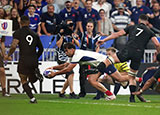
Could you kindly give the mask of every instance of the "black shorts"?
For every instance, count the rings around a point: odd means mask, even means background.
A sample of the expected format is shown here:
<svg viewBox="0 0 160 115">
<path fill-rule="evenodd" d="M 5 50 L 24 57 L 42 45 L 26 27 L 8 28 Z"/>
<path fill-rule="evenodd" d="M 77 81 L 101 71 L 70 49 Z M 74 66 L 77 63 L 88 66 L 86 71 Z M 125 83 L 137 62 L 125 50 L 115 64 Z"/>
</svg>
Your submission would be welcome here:
<svg viewBox="0 0 160 115">
<path fill-rule="evenodd" d="M 4 67 L 3 58 L 0 54 L 0 67 Z"/>
<path fill-rule="evenodd" d="M 130 68 L 134 70 L 138 70 L 141 63 L 141 59 L 143 58 L 144 51 L 138 49 L 130 48 L 124 48 L 124 49 L 119 51 L 117 54 L 117 56 L 121 63 L 122 62 L 123 62 L 131 60 L 130 67 Z"/>
<path fill-rule="evenodd" d="M 29 82 L 34 83 L 39 79 L 35 77 L 36 76 L 32 74 L 28 75 L 20 74 L 19 72 L 19 76 L 23 82 L 23 80 L 29 80 Z"/>
<path fill-rule="evenodd" d="M 157 81 L 160 77 L 160 66 L 156 72 L 155 72 L 153 76 L 154 76 Z"/>
<path fill-rule="evenodd" d="M 37 64 L 26 64 L 22 62 L 24 61 L 19 61 L 18 64 L 18 68 L 17 72 L 21 74 L 26 75 L 34 74 L 35 68 L 39 67 L 38 66 Z"/>
<path fill-rule="evenodd" d="M 68 77 L 72 74 L 74 74 L 73 70 L 71 71 L 66 73 L 65 76 L 66 74 L 65 78 L 68 79 Z"/>
</svg>

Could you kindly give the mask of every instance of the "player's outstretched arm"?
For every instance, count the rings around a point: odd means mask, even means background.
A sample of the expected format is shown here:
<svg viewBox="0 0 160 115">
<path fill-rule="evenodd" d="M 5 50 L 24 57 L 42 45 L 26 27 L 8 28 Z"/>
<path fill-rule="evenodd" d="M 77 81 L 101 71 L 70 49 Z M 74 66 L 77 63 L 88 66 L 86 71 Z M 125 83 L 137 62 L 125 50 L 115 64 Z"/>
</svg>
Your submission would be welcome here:
<svg viewBox="0 0 160 115">
<path fill-rule="evenodd" d="M 74 64 L 70 63 L 68 66 L 61 70 L 56 72 L 50 72 L 52 73 L 48 76 L 51 78 L 55 77 L 57 75 L 65 74 L 66 73 L 72 71 L 70 70 L 74 70 L 72 69 L 78 64 Z"/>
<path fill-rule="evenodd" d="M 61 70 L 68 66 L 70 64 L 66 62 L 66 63 L 55 66 L 49 67 L 45 70 L 49 69 L 60 70 Z"/>
<path fill-rule="evenodd" d="M 97 45 L 100 44 L 100 45 L 105 44 L 103 43 L 112 39 L 115 39 L 121 36 L 126 34 L 127 33 L 123 30 L 119 30 L 121 31 L 113 33 L 111 35 L 107 37 L 102 40 L 97 41 L 96 45 L 97 43 Z"/>
</svg>

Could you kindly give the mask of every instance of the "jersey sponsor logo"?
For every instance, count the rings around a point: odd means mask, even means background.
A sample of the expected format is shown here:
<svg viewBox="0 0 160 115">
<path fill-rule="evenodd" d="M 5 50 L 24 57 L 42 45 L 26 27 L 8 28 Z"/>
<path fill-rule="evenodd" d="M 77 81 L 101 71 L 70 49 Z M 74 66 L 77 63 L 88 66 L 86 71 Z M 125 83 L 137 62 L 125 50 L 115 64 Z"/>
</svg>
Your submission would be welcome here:
<svg viewBox="0 0 160 115">
<path fill-rule="evenodd" d="M 142 12 L 143 10 L 141 7 L 140 11 Z"/>
<path fill-rule="evenodd" d="M 96 17 L 95 16 L 95 14 L 92 14 L 92 18 Z"/>
<path fill-rule="evenodd" d="M 2 29 L 5 30 L 7 29 L 8 25 L 8 24 L 9 23 L 5 22 L 1 24 Z"/>
<path fill-rule="evenodd" d="M 35 18 L 33 19 L 36 21 L 39 19 Z"/>
<path fill-rule="evenodd" d="M 72 14 L 72 17 L 75 17 L 75 14 Z"/>
</svg>

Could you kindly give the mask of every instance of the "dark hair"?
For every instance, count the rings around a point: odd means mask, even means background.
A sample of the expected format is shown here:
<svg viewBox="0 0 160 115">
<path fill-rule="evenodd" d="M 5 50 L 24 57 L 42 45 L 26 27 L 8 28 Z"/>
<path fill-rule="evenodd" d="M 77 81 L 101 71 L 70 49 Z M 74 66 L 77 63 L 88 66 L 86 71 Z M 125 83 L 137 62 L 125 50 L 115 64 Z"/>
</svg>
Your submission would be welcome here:
<svg viewBox="0 0 160 115">
<path fill-rule="evenodd" d="M 26 23 L 30 22 L 30 20 L 28 16 L 23 15 L 22 17 L 21 15 L 21 23 L 25 24 Z"/>
<path fill-rule="evenodd" d="M 31 4 L 27 7 L 29 8 L 30 7 L 34 7 L 35 10 L 36 8 L 36 6 L 32 4 Z"/>
<path fill-rule="evenodd" d="M 86 0 L 85 2 L 91 1 L 92 2 L 94 1 L 90 0 Z"/>
<path fill-rule="evenodd" d="M 94 25 L 95 24 L 93 20 L 94 19 L 88 19 L 87 24 L 90 23 L 92 23 Z"/>
<path fill-rule="evenodd" d="M 100 13 L 102 11 L 106 12 L 105 11 L 104 9 L 100 9 L 99 12 Z"/>
<path fill-rule="evenodd" d="M 156 57 L 157 61 L 159 61 L 160 63 L 160 53 L 158 53 Z"/>
<path fill-rule="evenodd" d="M 148 16 L 144 15 L 146 14 L 141 14 L 139 17 L 139 19 L 146 21 L 148 21 Z"/>
<path fill-rule="evenodd" d="M 65 23 L 66 25 L 68 21 L 72 21 L 73 23 L 72 19 L 68 18 L 70 19 L 66 19 L 65 21 Z"/>
<path fill-rule="evenodd" d="M 75 45 L 73 43 L 69 42 L 67 43 L 66 43 L 63 45 L 64 49 L 73 49 L 71 48 L 76 49 Z"/>
<path fill-rule="evenodd" d="M 2 9 L 4 13 L 3 17 L 2 17 L 4 20 L 7 15 L 6 12 L 3 8 L 4 7 L 0 7 L 0 9 Z"/>
</svg>

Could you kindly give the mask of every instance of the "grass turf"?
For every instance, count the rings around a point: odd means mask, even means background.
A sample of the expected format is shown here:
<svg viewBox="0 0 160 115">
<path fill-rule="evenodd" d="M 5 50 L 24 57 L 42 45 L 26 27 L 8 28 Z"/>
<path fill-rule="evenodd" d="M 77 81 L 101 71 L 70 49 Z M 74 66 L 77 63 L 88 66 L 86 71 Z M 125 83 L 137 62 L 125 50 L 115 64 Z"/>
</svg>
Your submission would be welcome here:
<svg viewBox="0 0 160 115">
<path fill-rule="evenodd" d="M 117 99 L 113 101 L 105 101 L 104 99 L 98 100 L 92 100 L 92 99 L 94 95 L 88 95 L 84 98 L 76 99 L 62 99 L 57 96 L 59 95 L 47 95 L 49 94 L 43 95 L 35 95 L 36 99 L 37 97 L 38 104 L 29 104 L 29 100 L 26 95 L 22 94 L 12 94 L 12 97 L 4 97 L 0 96 L 0 115 L 144 115 L 156 115 L 160 114 L 160 95 L 145 95 L 144 97 L 152 101 L 149 103 L 143 103 L 136 99 L 136 103 L 129 103 L 128 100 L 129 96 L 125 95 L 126 96 L 119 95 L 121 96 L 117 96 Z"/>
</svg>

